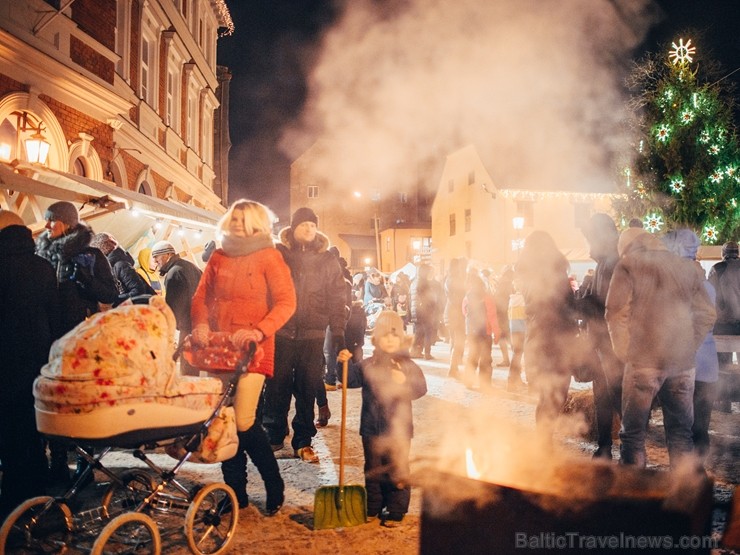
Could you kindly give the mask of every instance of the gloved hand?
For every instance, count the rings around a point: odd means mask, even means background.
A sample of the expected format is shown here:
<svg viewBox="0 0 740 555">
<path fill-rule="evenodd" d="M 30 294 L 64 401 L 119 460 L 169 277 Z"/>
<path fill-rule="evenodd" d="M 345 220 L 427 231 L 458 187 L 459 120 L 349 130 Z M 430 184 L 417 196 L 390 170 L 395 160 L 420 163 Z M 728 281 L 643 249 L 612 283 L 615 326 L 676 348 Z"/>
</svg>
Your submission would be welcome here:
<svg viewBox="0 0 740 555">
<path fill-rule="evenodd" d="M 240 329 L 232 333 L 231 338 L 230 338 L 233 345 L 241 349 L 245 348 L 249 341 L 253 341 L 256 343 L 260 343 L 264 338 L 264 334 L 258 329 Z"/>
<path fill-rule="evenodd" d="M 334 352 L 338 353 L 343 350 L 346 350 L 345 338 L 343 333 L 333 334 L 333 344 Z"/>
<path fill-rule="evenodd" d="M 345 349 L 340 350 L 337 356 L 337 361 L 341 363 L 348 361 L 352 358 L 352 355 L 350 351 L 345 348 Z"/>
<path fill-rule="evenodd" d="M 203 346 L 209 344 L 209 338 L 210 330 L 208 324 L 202 324 L 197 326 L 192 330 L 191 337 L 194 343 Z"/>
</svg>

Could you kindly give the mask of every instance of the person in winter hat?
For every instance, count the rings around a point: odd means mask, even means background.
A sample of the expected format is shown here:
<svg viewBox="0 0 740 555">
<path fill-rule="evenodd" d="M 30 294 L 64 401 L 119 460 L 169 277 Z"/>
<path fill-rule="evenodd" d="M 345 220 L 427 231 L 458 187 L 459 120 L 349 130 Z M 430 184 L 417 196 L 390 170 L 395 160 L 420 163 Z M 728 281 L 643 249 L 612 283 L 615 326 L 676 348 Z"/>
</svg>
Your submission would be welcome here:
<svg viewBox="0 0 740 555">
<path fill-rule="evenodd" d="M 154 259 L 155 267 L 163 278 L 165 291 L 165 301 L 172 310 L 175 316 L 177 328 L 179 332 L 179 344 L 192 332 L 191 308 L 193 295 L 194 295 L 202 274 L 201 270 L 193 263 L 180 257 L 171 243 L 167 241 L 158 241 L 152 247 L 152 258 Z M 186 361 L 180 360 L 180 366 L 182 374 L 197 376 L 199 371 L 190 366 Z"/>
<path fill-rule="evenodd" d="M 280 231 L 278 249 L 290 269 L 297 300 L 296 312 L 276 334 L 274 379 L 268 381 L 265 390 L 264 424 L 274 450 L 281 449 L 288 434 L 288 415 L 292 398 L 295 397 L 295 415 L 292 421 L 293 434 L 291 445 L 295 456 L 306 462 L 317 463 L 318 457 L 311 446 L 313 436 L 317 433 L 314 420 L 316 393 L 323 384 L 324 353 L 323 348 L 326 331 L 328 326 L 333 339 L 333 354 L 345 347 L 344 333 L 347 316 L 346 303 L 346 283 L 338 260 L 329 250 L 329 239 L 317 229 L 318 218 L 310 208 L 304 207 L 296 209 L 291 219 L 291 225 Z"/>
<path fill-rule="evenodd" d="M 692 428 L 696 353 L 714 323 L 716 315 L 714 306 L 705 289 L 703 277 L 693 262 L 672 254 L 656 236 L 641 229 L 629 228 L 621 234 L 618 244 L 621 257 L 614 269 L 607 296 L 605 316 L 615 353 L 626 366 L 623 381 L 620 463 L 645 467 L 646 461 L 645 439 L 653 399 L 658 396 L 663 410 L 665 432 L 671 466 L 675 468 L 681 459 L 693 451 Z"/>
<path fill-rule="evenodd" d="M 2 463 L 2 480 L 0 488 L 0 521 L 4 520 L 13 509 L 28 498 L 44 494 L 48 476 L 48 465 L 41 438 L 36 428 L 32 385 L 41 368 L 48 360 L 50 345 L 61 333 L 59 302 L 56 278 L 48 262 L 35 254 L 35 246 L 31 231 L 16 213 L 0 209 L 0 287 L 4 296 L 0 306 L 0 396 L 0 459 Z"/>
<path fill-rule="evenodd" d="M 77 210 L 71 202 L 60 201 L 50 205 L 45 214 L 46 221 L 45 230 L 36 241 L 37 254 L 50 263 L 56 276 L 60 301 L 62 333 L 66 333 L 93 314 L 98 312 L 102 305 L 111 305 L 117 301 L 118 291 L 110 265 L 105 256 L 99 249 L 91 246 L 93 235 L 92 229 L 80 221 Z M 64 483 L 69 477 L 67 463 L 66 446 L 52 441 L 50 445 L 51 457 L 51 480 Z M 79 457 L 76 477 L 86 468 L 86 463 Z"/>
<path fill-rule="evenodd" d="M 247 487 L 247 453 L 260 472 L 267 491 L 266 510 L 269 516 L 275 514 L 284 502 L 284 484 L 273 452 L 264 429 L 257 417 L 257 407 L 266 378 L 272 377 L 274 370 L 275 334 L 295 311 L 296 299 L 289 268 L 274 246 L 271 234 L 274 215 L 266 206 L 254 201 L 242 199 L 232 204 L 219 222 L 219 230 L 223 237 L 221 248 L 213 251 L 194 296 L 192 305 L 193 341 L 207 345 L 210 332 L 229 332 L 234 345 L 244 347 L 250 340 L 258 343 L 264 352 L 264 356 L 257 367 L 250 367 L 249 372 L 239 377 L 234 403 L 239 445 L 239 450 L 233 458 L 222 463 L 223 480 L 235 490 L 240 509 L 248 504 Z"/>
<path fill-rule="evenodd" d="M 131 298 L 143 295 L 155 295 L 154 290 L 133 267 L 134 261 L 130 254 L 121 248 L 113 235 L 103 232 L 95 235 L 91 242 L 91 246 L 98 248 L 105 254 L 112 268 L 119 293 L 115 306 Z"/>
<path fill-rule="evenodd" d="M 696 370 L 693 403 L 694 418 L 692 428 L 692 436 L 696 453 L 703 459 L 708 454 L 710 442 L 709 428 L 713 406 L 717 395 L 717 384 L 719 377 L 719 367 L 717 351 L 714 336 L 710 329 L 696 354 L 695 361 Z M 694 262 L 697 271 L 704 278 L 704 271 L 696 260 L 697 251 L 700 244 L 699 237 L 690 229 L 683 228 L 668 232 L 662 239 L 669 251 Z M 708 280 L 704 279 L 703 284 L 711 301 L 716 303 L 716 293 L 714 287 Z"/>
<path fill-rule="evenodd" d="M 367 513 L 370 518 L 379 517 L 382 525 L 392 527 L 397 525 L 408 511 L 411 489 L 408 482 L 410 445 L 413 434 L 412 402 L 426 394 L 427 386 L 423 372 L 411 358 L 408 351 L 412 339 L 406 336 L 404 322 L 398 314 L 386 309 L 378 315 L 372 336 L 374 350 L 372 356 L 358 363 L 352 363 L 348 369 L 347 388 L 362 387 L 362 402 L 360 426 L 364 457 L 365 484 L 367 492 Z M 338 361 L 343 362 L 351 360 L 351 353 L 346 349 L 339 352 Z"/>
</svg>

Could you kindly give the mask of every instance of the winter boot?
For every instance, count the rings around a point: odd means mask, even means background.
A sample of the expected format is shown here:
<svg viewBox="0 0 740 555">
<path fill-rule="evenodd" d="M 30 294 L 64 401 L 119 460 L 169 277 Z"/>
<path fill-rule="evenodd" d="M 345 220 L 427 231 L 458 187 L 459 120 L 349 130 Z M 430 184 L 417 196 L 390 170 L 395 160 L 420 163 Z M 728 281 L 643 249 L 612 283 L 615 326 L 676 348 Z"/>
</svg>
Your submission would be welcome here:
<svg viewBox="0 0 740 555">
<path fill-rule="evenodd" d="M 318 417 L 315 423 L 315 427 L 327 427 L 331 414 L 328 404 L 318 407 Z"/>
<path fill-rule="evenodd" d="M 221 466 L 224 482 L 228 485 L 235 491 L 238 503 L 240 509 L 247 507 L 249 503 L 248 495 L 246 490 L 247 484 L 247 459 L 240 437 L 240 443 L 239 448 L 235 456 L 223 462 Z M 231 507 L 222 507 L 223 512 L 230 512 Z"/>
<path fill-rule="evenodd" d="M 271 516 L 276 514 L 284 503 L 284 484 L 279 467 L 265 431 L 259 423 L 255 423 L 247 432 L 238 432 L 240 448 L 245 450 L 260 473 L 266 488 L 266 515 Z"/>
</svg>

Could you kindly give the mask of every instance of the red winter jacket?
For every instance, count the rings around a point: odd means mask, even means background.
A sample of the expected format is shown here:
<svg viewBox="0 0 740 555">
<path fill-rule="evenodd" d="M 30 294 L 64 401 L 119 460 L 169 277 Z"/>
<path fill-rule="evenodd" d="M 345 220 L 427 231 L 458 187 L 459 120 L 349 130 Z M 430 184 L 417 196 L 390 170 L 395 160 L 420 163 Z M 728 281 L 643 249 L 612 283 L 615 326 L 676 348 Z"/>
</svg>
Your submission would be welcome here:
<svg viewBox="0 0 740 555">
<path fill-rule="evenodd" d="M 239 329 L 258 329 L 266 336 L 260 345 L 264 351 L 264 356 L 258 368 L 250 368 L 250 372 L 257 372 L 272 378 L 274 361 L 274 335 L 291 317 L 296 307 L 296 297 L 290 271 L 279 252 L 273 247 L 258 250 L 244 256 L 229 257 L 222 249 L 217 249 L 209 260 L 192 301 L 192 315 L 193 327 L 208 323 L 210 330 L 233 332 Z"/>
</svg>

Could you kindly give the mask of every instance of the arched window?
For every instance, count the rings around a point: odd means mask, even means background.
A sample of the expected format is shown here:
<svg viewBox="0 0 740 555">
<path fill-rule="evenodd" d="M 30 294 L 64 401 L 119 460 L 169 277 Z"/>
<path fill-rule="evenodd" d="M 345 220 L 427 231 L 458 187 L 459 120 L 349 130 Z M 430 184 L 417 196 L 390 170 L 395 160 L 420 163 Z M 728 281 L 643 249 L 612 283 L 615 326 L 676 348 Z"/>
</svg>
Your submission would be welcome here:
<svg viewBox="0 0 740 555">
<path fill-rule="evenodd" d="M 83 177 L 87 177 L 87 169 L 85 161 L 82 157 L 77 157 L 74 161 L 72 165 L 72 173 Z"/>
</svg>

